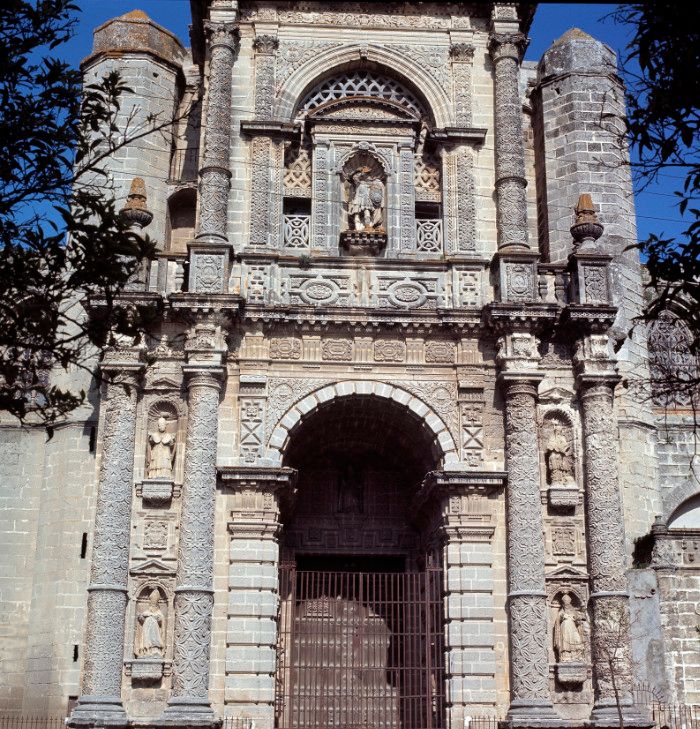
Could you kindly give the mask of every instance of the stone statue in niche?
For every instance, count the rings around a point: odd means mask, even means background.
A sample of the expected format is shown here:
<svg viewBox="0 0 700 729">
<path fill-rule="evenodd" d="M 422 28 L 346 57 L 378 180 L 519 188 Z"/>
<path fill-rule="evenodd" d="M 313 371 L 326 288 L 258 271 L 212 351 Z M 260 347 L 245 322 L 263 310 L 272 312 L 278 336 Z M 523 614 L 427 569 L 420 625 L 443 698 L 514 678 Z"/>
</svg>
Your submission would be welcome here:
<svg viewBox="0 0 700 729">
<path fill-rule="evenodd" d="M 160 606 L 161 596 L 159 590 L 153 589 L 150 594 L 146 606 L 140 609 L 137 614 L 137 619 L 141 627 L 136 649 L 137 658 L 162 658 L 164 654 L 164 643 L 162 633 L 164 621 L 164 616 Z"/>
<path fill-rule="evenodd" d="M 173 479 L 173 468 L 176 446 L 176 439 L 174 434 L 168 432 L 168 426 L 167 413 L 162 413 L 157 422 L 157 430 L 150 433 L 148 438 L 149 446 L 149 453 L 147 473 L 147 478 L 152 478 Z"/>
<path fill-rule="evenodd" d="M 360 231 L 366 231 L 377 230 L 383 228 L 385 190 L 383 181 L 375 177 L 372 169 L 368 166 L 362 166 L 350 173 L 350 179 L 352 186 L 352 196 L 349 202 L 348 212 L 355 230 Z"/>
<path fill-rule="evenodd" d="M 338 513 L 351 514 L 362 514 L 364 511 L 364 487 L 362 475 L 359 467 L 353 463 L 342 463 L 339 468 L 337 481 L 338 487 L 338 494 L 337 509 Z"/>
<path fill-rule="evenodd" d="M 562 424 L 552 420 L 545 443 L 545 456 L 547 476 L 547 483 L 551 485 L 571 484 L 574 480 L 574 464 L 572 446 L 565 428 Z"/>
<path fill-rule="evenodd" d="M 585 621 L 585 616 L 582 611 L 575 607 L 569 593 L 563 593 L 561 600 L 561 604 L 554 627 L 554 646 L 558 661 L 562 663 L 583 661 L 585 652 L 581 626 Z"/>
</svg>

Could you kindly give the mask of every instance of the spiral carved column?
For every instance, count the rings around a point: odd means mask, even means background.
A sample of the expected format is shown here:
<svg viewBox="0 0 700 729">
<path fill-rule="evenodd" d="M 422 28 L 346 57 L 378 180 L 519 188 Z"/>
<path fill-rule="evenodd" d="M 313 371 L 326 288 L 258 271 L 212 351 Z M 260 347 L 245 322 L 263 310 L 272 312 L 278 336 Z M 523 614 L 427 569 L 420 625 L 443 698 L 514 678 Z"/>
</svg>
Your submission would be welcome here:
<svg viewBox="0 0 700 729">
<path fill-rule="evenodd" d="M 102 460 L 99 474 L 90 582 L 88 589 L 87 618 L 85 641 L 85 658 L 81 697 L 70 719 L 69 726 L 93 726 L 102 721 L 116 726 L 126 721 L 121 699 L 121 688 L 124 652 L 124 643 L 133 482 L 134 449 L 137 395 L 142 365 L 138 362 L 139 350 L 113 355 L 114 359 L 126 355 L 132 362 L 109 362 L 109 354 L 102 369 L 109 379 L 106 386 Z"/>
<path fill-rule="evenodd" d="M 622 506 L 619 490 L 616 444 L 617 435 L 613 411 L 614 381 L 583 380 L 581 387 L 585 467 L 586 511 L 588 534 L 588 558 L 592 592 L 590 598 L 592 606 L 592 657 L 595 687 L 595 702 L 591 718 L 618 720 L 618 705 L 628 716 L 632 711 L 632 684 L 629 625 L 630 616 L 625 569 L 626 563 Z"/>
<path fill-rule="evenodd" d="M 226 225 L 231 173 L 229 166 L 231 117 L 232 73 L 239 46 L 237 25 L 227 22 L 207 22 L 205 26 L 210 56 L 208 95 L 204 121 L 204 145 L 202 161 L 199 172 L 199 228 L 196 238 L 226 242 Z"/>
<path fill-rule="evenodd" d="M 498 244 L 499 250 L 512 248 L 525 250 L 529 248 L 527 223 L 524 142 L 519 80 L 520 57 L 527 43 L 526 35 L 519 33 L 490 33 L 489 48 L 495 69 L 495 143 Z"/>
<path fill-rule="evenodd" d="M 505 391 L 506 462 L 508 475 L 507 500 L 509 615 L 510 619 L 511 701 L 508 717 L 512 720 L 552 719 L 556 717 L 551 703 L 549 687 L 548 630 L 546 605 L 543 525 L 540 492 L 540 478 L 536 423 L 536 381 L 513 379 L 504 381 Z"/>
<path fill-rule="evenodd" d="M 178 558 L 177 583 L 175 593 L 174 651 L 172 692 L 164 717 L 192 722 L 214 720 L 208 697 L 212 609 L 213 605 L 213 566 L 218 410 L 222 371 L 191 367 L 188 373 L 188 420 Z"/>
</svg>

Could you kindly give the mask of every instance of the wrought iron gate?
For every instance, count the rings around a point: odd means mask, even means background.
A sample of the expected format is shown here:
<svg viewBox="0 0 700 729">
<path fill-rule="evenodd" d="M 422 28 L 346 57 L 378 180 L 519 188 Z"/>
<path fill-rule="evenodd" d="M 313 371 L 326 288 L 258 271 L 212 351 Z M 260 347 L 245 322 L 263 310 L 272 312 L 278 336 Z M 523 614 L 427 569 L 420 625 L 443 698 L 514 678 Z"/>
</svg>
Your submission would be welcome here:
<svg viewBox="0 0 700 729">
<path fill-rule="evenodd" d="M 302 571 L 292 567 L 282 567 L 280 577 L 280 603 L 277 678 L 276 720 L 278 729 L 438 729 L 444 726 L 443 608 L 440 570 L 430 569 L 420 572 L 352 572 Z"/>
</svg>

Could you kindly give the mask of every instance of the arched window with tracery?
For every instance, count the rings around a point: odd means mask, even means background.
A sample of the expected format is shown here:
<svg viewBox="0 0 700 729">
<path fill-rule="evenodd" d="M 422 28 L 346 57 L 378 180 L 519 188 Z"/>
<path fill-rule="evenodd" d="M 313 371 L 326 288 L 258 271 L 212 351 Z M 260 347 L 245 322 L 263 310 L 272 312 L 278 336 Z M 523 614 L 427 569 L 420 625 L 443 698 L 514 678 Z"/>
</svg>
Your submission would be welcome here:
<svg viewBox="0 0 700 729">
<path fill-rule="evenodd" d="M 664 311 L 652 326 L 649 335 L 649 355 L 652 397 L 655 405 L 668 408 L 689 407 L 698 403 L 698 381 L 700 373 L 697 356 L 691 351 L 692 336 L 686 324 L 672 311 Z"/>
</svg>

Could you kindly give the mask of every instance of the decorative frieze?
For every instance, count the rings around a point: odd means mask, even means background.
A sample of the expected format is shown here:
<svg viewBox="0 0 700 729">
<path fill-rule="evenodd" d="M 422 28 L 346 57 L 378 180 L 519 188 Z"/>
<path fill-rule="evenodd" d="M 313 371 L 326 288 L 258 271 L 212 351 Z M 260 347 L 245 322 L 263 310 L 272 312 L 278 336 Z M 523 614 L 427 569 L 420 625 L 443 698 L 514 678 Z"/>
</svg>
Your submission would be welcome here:
<svg viewBox="0 0 700 729">
<path fill-rule="evenodd" d="M 323 341 L 321 349 L 321 358 L 325 361 L 351 361 L 353 349 L 351 340 L 347 339 L 327 339 Z"/>
<path fill-rule="evenodd" d="M 292 337 L 283 337 L 281 338 L 273 338 L 270 342 L 270 358 L 280 360 L 297 360 L 301 358 L 302 350 L 302 344 L 300 339 Z"/>
<path fill-rule="evenodd" d="M 425 363 L 441 363 L 450 364 L 454 363 L 456 354 L 456 343 L 446 340 L 433 340 L 425 343 Z"/>
</svg>

